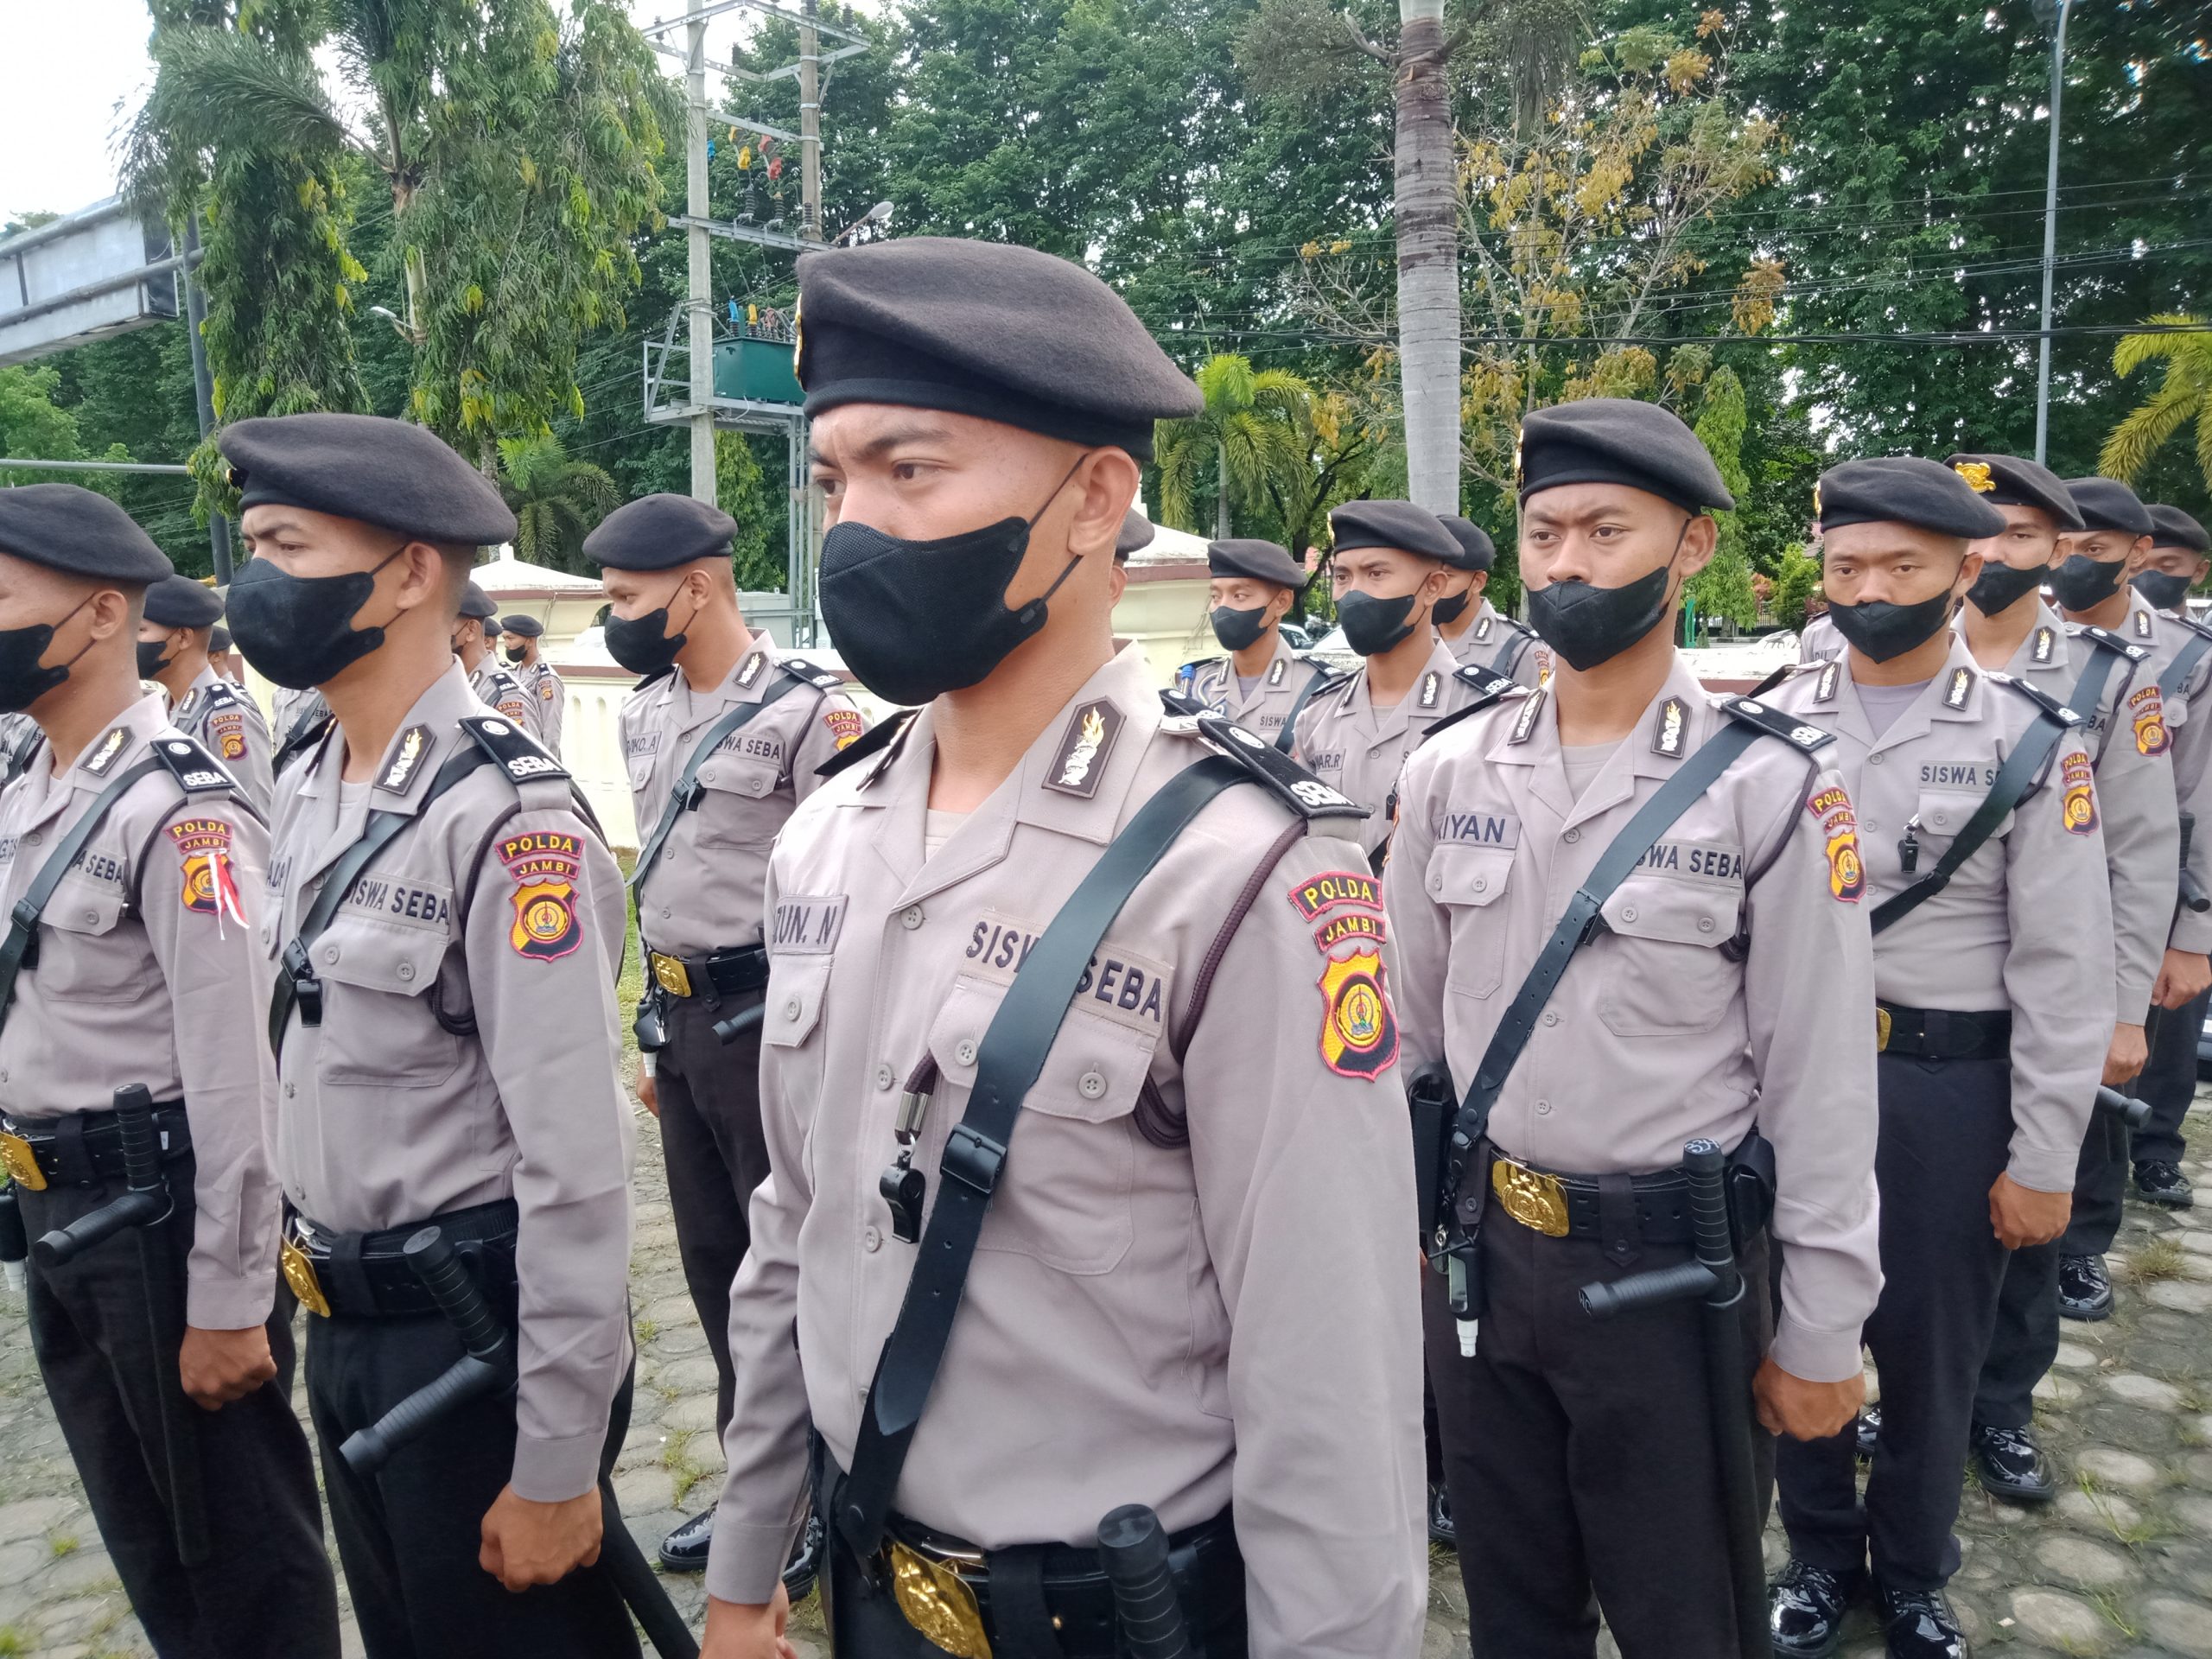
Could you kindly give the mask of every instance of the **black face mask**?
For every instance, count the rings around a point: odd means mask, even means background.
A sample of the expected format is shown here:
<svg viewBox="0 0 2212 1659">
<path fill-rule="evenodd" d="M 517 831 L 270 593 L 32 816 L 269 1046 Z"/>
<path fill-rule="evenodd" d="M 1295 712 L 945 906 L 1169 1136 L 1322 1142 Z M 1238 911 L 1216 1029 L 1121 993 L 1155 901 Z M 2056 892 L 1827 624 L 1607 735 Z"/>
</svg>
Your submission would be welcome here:
<svg viewBox="0 0 2212 1659">
<path fill-rule="evenodd" d="M 502 656 L 510 665 L 522 665 L 525 660 L 526 650 L 521 647 L 506 647 L 502 650 Z"/>
<path fill-rule="evenodd" d="M 138 677 L 143 680 L 156 680 L 162 670 L 169 666 L 175 658 L 165 654 L 170 644 L 167 637 L 153 640 L 138 640 L 136 645 Z"/>
<path fill-rule="evenodd" d="M 1599 587 L 1584 582 L 1554 582 L 1541 589 L 1528 589 L 1529 620 L 1541 639 L 1578 671 L 1587 671 L 1627 650 L 1649 633 L 1663 617 L 1667 602 L 1670 563 L 1620 587 Z"/>
<path fill-rule="evenodd" d="M 263 677 L 288 690 L 305 690 L 323 684 L 385 643 L 385 627 L 353 628 L 352 620 L 373 594 L 376 575 L 410 544 L 403 543 L 371 569 L 325 577 L 296 577 L 261 558 L 253 559 L 237 571 L 226 597 L 226 613 L 235 647 Z"/>
<path fill-rule="evenodd" d="M 66 664 L 41 667 L 40 660 L 60 626 L 66 624 L 91 599 L 89 595 L 56 624 L 35 624 L 0 632 L 0 713 L 21 713 L 68 678 L 70 669 L 91 645 L 91 639 Z"/>
<path fill-rule="evenodd" d="M 2047 565 L 2019 569 L 1986 556 L 1983 569 L 1967 594 L 1967 601 L 1985 616 L 1994 616 L 2030 594 L 2040 588 L 2050 573 Z"/>
<path fill-rule="evenodd" d="M 1950 620 L 1954 596 L 1948 591 L 1925 601 L 1906 605 L 1873 600 L 1850 606 L 1831 601 L 1827 613 L 1849 646 L 1877 664 L 1887 662 L 1929 641 Z"/>
<path fill-rule="evenodd" d="M 1418 595 L 1408 594 L 1389 599 L 1351 591 L 1337 601 L 1338 619 L 1351 648 L 1363 658 L 1389 651 L 1413 632 L 1411 615 Z"/>
<path fill-rule="evenodd" d="M 1464 591 L 1437 601 L 1432 608 L 1432 622 L 1440 627 L 1454 623 L 1467 610 L 1472 596 L 1471 591 Z"/>
<path fill-rule="evenodd" d="M 689 637 L 686 630 L 668 632 L 669 603 L 632 620 L 610 615 L 602 626 L 602 637 L 608 652 L 619 664 L 629 671 L 644 676 L 658 675 L 671 668 Z M 697 616 L 699 607 L 696 604 L 684 628 Z"/>
<path fill-rule="evenodd" d="M 2191 584 L 2190 577 L 2183 575 L 2145 569 L 2131 579 L 2131 584 L 2155 610 L 2178 610 L 2182 605 Z"/>
<path fill-rule="evenodd" d="M 2075 613 L 2091 609 L 2111 596 L 2119 588 L 2125 559 L 2103 563 L 2082 554 L 2072 554 L 2050 574 L 2050 582 L 2061 608 Z"/>
<path fill-rule="evenodd" d="M 1242 651 L 1254 645 L 1262 636 L 1267 626 L 1267 613 L 1264 606 L 1248 609 L 1237 609 L 1224 606 L 1214 608 L 1210 613 L 1210 622 L 1216 639 L 1224 649 L 1232 652 Z"/>
<path fill-rule="evenodd" d="M 976 685 L 1046 624 L 1049 600 L 1081 560 L 1072 555 L 1045 594 L 1013 610 L 1005 604 L 1005 593 L 1024 559 L 1033 524 L 1075 474 L 1072 468 L 1031 518 L 1009 518 L 972 531 L 931 540 L 904 540 L 852 521 L 833 525 L 823 537 L 818 588 L 822 614 L 844 663 L 867 689 L 890 702 L 917 707 L 944 693 Z"/>
</svg>

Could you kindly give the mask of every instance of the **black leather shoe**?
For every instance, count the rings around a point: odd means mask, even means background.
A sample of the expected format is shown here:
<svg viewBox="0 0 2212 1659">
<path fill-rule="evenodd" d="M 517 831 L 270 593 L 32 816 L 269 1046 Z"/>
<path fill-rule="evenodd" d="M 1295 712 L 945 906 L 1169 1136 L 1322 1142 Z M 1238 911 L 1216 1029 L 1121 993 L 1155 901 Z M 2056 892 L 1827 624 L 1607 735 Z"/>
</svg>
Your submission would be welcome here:
<svg viewBox="0 0 2212 1659">
<path fill-rule="evenodd" d="M 1940 1592 L 1896 1589 L 1876 1585 L 1877 1608 L 1890 1659 L 1967 1659 L 1970 1649 L 1945 1596 Z"/>
<path fill-rule="evenodd" d="M 2056 1482 L 2031 1430 L 2024 1428 L 1976 1427 L 1972 1431 L 1970 1445 L 1974 1469 L 1980 1484 L 1991 1495 L 2017 1502 L 2040 1504 L 2052 1500 L 2057 1491 Z"/>
<path fill-rule="evenodd" d="M 2058 1300 L 2061 1315 L 2080 1322 L 2099 1322 L 2109 1318 L 2113 1309 L 2113 1292 L 2101 1255 L 2062 1255 L 2058 1265 Z"/>
<path fill-rule="evenodd" d="M 664 1570 L 672 1573 L 701 1573 L 706 1567 L 711 1540 L 715 1511 L 711 1507 L 683 1522 L 664 1537 L 658 1547 L 658 1556 Z"/>
<path fill-rule="evenodd" d="M 823 1527 L 818 1516 L 810 1510 L 808 1518 L 781 1578 L 791 1603 L 796 1607 L 814 1589 L 823 1562 L 826 1541 Z"/>
<path fill-rule="evenodd" d="M 2146 1202 L 2170 1208 L 2181 1209 L 2193 1207 L 2193 1187 L 2177 1163 L 2165 1160 L 2149 1160 L 2134 1165 L 2134 1182 L 2138 1196 Z"/>
<path fill-rule="evenodd" d="M 1855 1444 L 1857 1456 L 1863 1459 L 1871 1459 L 1874 1454 L 1881 1426 L 1881 1406 L 1877 1402 L 1862 1407 L 1856 1422 Z"/>
<path fill-rule="evenodd" d="M 1864 1582 L 1864 1573 L 1838 1573 L 1793 1559 L 1787 1563 L 1769 1590 L 1769 1624 L 1773 1652 L 1782 1659 L 1827 1659 L 1837 1651 L 1848 1606 Z"/>
<path fill-rule="evenodd" d="M 1429 1538 L 1433 1544 L 1456 1549 L 1456 1533 L 1446 1487 L 1440 1483 L 1431 1484 L 1428 1490 L 1427 1527 Z"/>
</svg>

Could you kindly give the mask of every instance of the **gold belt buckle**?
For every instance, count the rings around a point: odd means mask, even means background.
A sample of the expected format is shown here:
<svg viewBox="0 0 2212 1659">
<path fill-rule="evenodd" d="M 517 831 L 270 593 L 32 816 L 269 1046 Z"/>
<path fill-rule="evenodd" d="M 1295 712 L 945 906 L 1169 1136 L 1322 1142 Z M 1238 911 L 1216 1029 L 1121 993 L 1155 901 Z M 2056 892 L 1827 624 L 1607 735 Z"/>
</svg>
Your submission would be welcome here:
<svg viewBox="0 0 2212 1659">
<path fill-rule="evenodd" d="M 894 1599 L 908 1624 L 933 1645 L 958 1659 L 992 1659 L 992 1652 L 974 1590 L 950 1564 L 932 1560 L 895 1539 L 887 1546 Z"/>
<path fill-rule="evenodd" d="M 37 1162 L 35 1152 L 28 1141 L 11 1133 L 0 1131 L 0 1162 L 13 1182 L 29 1191 L 43 1191 L 48 1183 Z"/>
<path fill-rule="evenodd" d="M 1876 1011 L 1877 1052 L 1885 1052 L 1891 1035 L 1892 1027 L 1892 1016 L 1889 1009 L 1878 1006 Z"/>
<path fill-rule="evenodd" d="M 1529 1167 L 1499 1155 L 1492 1165 L 1491 1181 L 1493 1191 L 1508 1214 L 1522 1224 L 1548 1237 L 1564 1237 L 1570 1232 L 1570 1219 L 1564 1186 L 1556 1176 Z"/>
<path fill-rule="evenodd" d="M 651 953 L 653 977 L 661 988 L 675 996 L 688 998 L 694 994 L 687 967 L 682 960 L 656 952 Z"/>
<path fill-rule="evenodd" d="M 300 1303 L 314 1314 L 325 1318 L 331 1317 L 330 1305 L 320 1285 L 313 1262 L 293 1239 L 286 1237 L 280 1243 L 280 1269 L 286 1282 Z"/>
</svg>

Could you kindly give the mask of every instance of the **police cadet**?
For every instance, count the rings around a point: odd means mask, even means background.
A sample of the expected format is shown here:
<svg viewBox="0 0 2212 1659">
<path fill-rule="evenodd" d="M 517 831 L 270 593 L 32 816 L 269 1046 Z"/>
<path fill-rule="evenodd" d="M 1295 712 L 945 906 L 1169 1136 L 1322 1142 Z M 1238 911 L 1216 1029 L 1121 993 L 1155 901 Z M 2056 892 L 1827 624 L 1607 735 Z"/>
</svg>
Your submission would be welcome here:
<svg viewBox="0 0 2212 1659">
<path fill-rule="evenodd" d="M 0 788 L 24 774 L 36 749 L 43 739 L 36 722 L 27 712 L 0 712 Z"/>
<path fill-rule="evenodd" d="M 0 709 L 29 712 L 46 741 L 0 801 L 0 907 L 14 914 L 0 961 L 0 1144 L 31 1238 L 98 1212 L 126 1191 L 117 1090 L 141 1085 L 152 1098 L 168 1207 L 134 1240 L 113 1236 L 57 1264 L 35 1257 L 28 1267 L 28 1314 L 34 1353 L 105 1545 L 136 1613 L 158 1652 L 193 1659 L 337 1655 L 335 1585 L 325 1558 L 312 1457 L 290 1405 L 292 1300 L 277 1294 L 278 1205 L 263 1083 L 268 1063 L 252 1024 L 270 980 L 254 928 L 263 914 L 268 833 L 230 775 L 168 718 L 160 696 L 142 690 L 133 652 L 144 594 L 172 574 L 168 560 L 118 505 L 73 485 L 46 484 L 0 491 Z"/>
<path fill-rule="evenodd" d="M 1433 514 L 1408 500 L 1364 500 L 1339 505 L 1330 513 L 1333 549 L 1328 565 L 1339 623 L 1350 647 L 1365 660 L 1358 668 L 1316 688 L 1298 719 L 1293 753 L 1319 777 L 1370 810 L 1358 832 L 1362 849 L 1379 869 L 1392 828 L 1396 783 L 1404 762 L 1434 724 L 1467 704 L 1501 677 L 1481 669 L 1463 670 L 1432 626 L 1433 608 L 1451 588 L 1451 563 L 1465 555 Z"/>
<path fill-rule="evenodd" d="M 728 1348 L 730 1287 L 748 1247 L 747 1200 L 768 1172 L 759 1093 L 760 1039 L 757 1019 L 740 1032 L 717 1028 L 760 1003 L 769 974 L 761 906 L 769 849 L 797 804 L 818 786 L 817 767 L 860 736 L 864 723 L 832 676 L 779 652 L 766 630 L 750 630 L 741 613 L 730 552 L 736 521 L 710 505 L 683 496 L 655 493 L 618 508 L 585 539 L 585 556 L 601 563 L 613 611 L 603 629 L 608 651 L 623 667 L 649 677 L 622 708 L 620 726 L 642 845 L 633 880 L 648 982 L 639 1019 L 641 1099 L 660 1119 L 671 1201 L 683 1270 L 718 1369 L 717 1433 L 728 1427 L 734 1382 Z M 671 1533 L 659 1548 L 663 1565 L 679 1572 L 705 1567 L 715 1512 L 709 1508 Z"/>
<path fill-rule="evenodd" d="M 1978 1377 L 2010 1251 L 2054 1239 L 2066 1223 L 2076 1157 L 2111 1031 L 2110 912 L 2086 722 L 2056 700 L 2005 676 L 1984 674 L 1949 622 L 1982 565 L 1969 544 L 2003 534 L 2005 520 L 1954 469 L 1923 458 L 1848 461 L 1822 475 L 1817 494 L 1828 615 L 1847 648 L 1843 657 L 1804 666 L 1764 700 L 1837 734 L 1840 772 L 1854 804 L 1875 950 L 1880 1128 L 1877 1158 L 1883 1290 L 1865 1335 L 1880 1376 L 1883 1413 L 1863 1508 L 1856 1487 L 1852 1432 L 1779 1450 L 1779 1491 L 1793 1558 L 1773 1589 L 1770 1628 L 1777 1654 L 1826 1656 L 1835 1650 L 1847 1607 L 1872 1567 L 1879 1618 L 1892 1659 L 1952 1659 L 1967 1647 L 1942 1590 L 1961 1560 L 1953 1534 Z"/>
<path fill-rule="evenodd" d="M 483 704 L 505 717 L 534 739 L 539 734 L 540 702 L 499 662 L 490 643 L 490 622 L 496 615 L 496 607 L 472 580 L 464 590 L 453 640 L 453 650 L 467 675 L 470 689 Z"/>
<path fill-rule="evenodd" d="M 273 687 L 270 724 L 275 743 L 271 771 L 279 775 L 318 743 L 331 724 L 331 711 L 321 691 L 312 687 L 297 689 Z"/>
<path fill-rule="evenodd" d="M 237 685 L 243 685 L 242 674 L 233 652 L 232 638 L 228 629 L 219 623 L 211 629 L 208 648 L 209 664 L 218 676 Z"/>
<path fill-rule="evenodd" d="M 1440 515 L 1440 521 L 1460 550 L 1459 556 L 1446 562 L 1448 568 L 1465 575 L 1465 586 L 1436 602 L 1433 613 L 1437 632 L 1460 665 L 1484 668 L 1523 685 L 1538 684 L 1544 658 L 1534 631 L 1522 623 L 1503 616 L 1491 606 L 1485 591 L 1495 559 L 1495 546 L 1486 531 L 1459 515 Z"/>
<path fill-rule="evenodd" d="M 2189 615 L 2185 601 L 2190 588 L 2207 574 L 2209 540 L 2203 525 L 2177 507 L 2158 504 L 2147 506 L 2153 524 L 2152 547 L 2132 584 L 2157 614 L 2163 705 L 2172 729 L 2176 784 L 2183 812 L 2183 901 L 2177 908 L 2156 1000 L 2163 1010 L 2150 1037 L 2150 1056 L 2134 1090 L 2152 1107 L 2149 1123 L 2133 1133 L 2131 1149 L 2136 1193 L 2148 1202 L 2177 1209 L 2191 1206 L 2194 1192 L 2179 1164 L 2184 1151 L 2180 1126 L 2196 1090 L 2198 1038 L 2212 1001 L 2212 983 L 2201 983 L 2187 1001 L 2174 1003 L 2171 997 L 2187 989 L 2212 943 L 2212 906 L 2199 908 L 2199 901 L 2212 894 L 2212 821 L 2203 798 L 2212 787 L 2212 707 L 2207 707 L 2207 687 L 2212 687 L 2212 630 Z"/>
<path fill-rule="evenodd" d="M 215 754 L 240 783 L 246 798 L 260 810 L 267 810 L 273 785 L 270 740 L 259 708 L 241 690 L 215 671 L 210 656 L 212 631 L 224 607 L 221 599 L 205 584 L 173 574 L 148 589 L 136 648 L 140 679 L 159 683 L 170 696 L 173 723 Z"/>
<path fill-rule="evenodd" d="M 562 754 L 561 741 L 565 713 L 565 688 L 563 681 L 542 656 L 543 623 L 527 613 L 512 613 L 499 619 L 501 657 L 511 673 L 536 700 L 538 720 L 537 735 L 543 747 L 557 760 Z"/>
<path fill-rule="evenodd" d="M 337 723 L 278 783 L 264 948 L 278 969 L 267 1024 L 276 1056 L 276 1166 L 290 1209 L 283 1268 L 309 1308 L 306 1389 L 335 1533 L 364 1645 L 371 1657 L 634 1654 L 630 1623 L 613 1580 L 594 1563 L 602 1542 L 600 1489 L 626 1428 L 632 1349 L 626 1310 L 632 1118 L 618 1073 L 615 982 L 625 939 L 621 876 L 556 763 L 474 695 L 450 645 L 475 546 L 511 538 L 515 520 L 484 477 L 423 428 L 373 416 L 319 413 L 237 422 L 219 440 L 241 493 L 240 532 L 252 555 L 229 589 L 230 621 L 240 652 L 276 684 L 322 688 Z M 401 1252 L 429 1224 L 459 1252 L 516 1351 L 519 1386 L 475 1396 L 435 1419 L 372 1476 L 354 1470 L 340 1445 L 457 1362 L 466 1350 Z"/>
<path fill-rule="evenodd" d="M 1208 543 L 1210 626 L 1227 654 L 1185 664 L 1179 673 L 1179 690 L 1288 752 L 1299 713 L 1331 672 L 1317 658 L 1294 653 L 1279 627 L 1308 580 L 1307 573 L 1283 546 L 1263 540 L 1235 537 Z"/>
<path fill-rule="evenodd" d="M 1406 1238 L 1413 1198 L 1378 891 L 1338 827 L 1350 804 L 1217 716 L 1167 716 L 1138 649 L 1111 645 L 1112 548 L 1159 418 L 1194 413 L 1200 400 L 1116 296 L 1080 267 L 1020 247 L 920 237 L 804 257 L 799 372 L 831 521 L 822 564 L 822 609 L 845 662 L 873 693 L 922 711 L 878 727 L 791 818 L 771 858 L 763 1112 L 772 1174 L 753 1196 L 753 1243 L 731 1301 L 737 1395 L 707 1583 L 712 1659 L 773 1655 L 786 1610 L 777 1580 L 801 1510 L 810 1408 L 823 1446 L 833 1643 L 844 1656 L 1111 1656 L 1116 1611 L 1096 1548 L 1103 1517 L 1132 1503 L 1156 1510 L 1192 1637 L 1209 1651 L 1273 1659 L 1414 1653 L 1424 1620 L 1415 1301 Z"/>
<path fill-rule="evenodd" d="M 1408 1063 L 1448 1068 L 1469 1147 L 1444 1187 L 1445 1274 L 1427 1274 L 1427 1339 L 1476 1655 L 1484 1659 L 1592 1655 L 1599 1607 L 1627 1659 L 1739 1651 L 1710 1387 L 1743 1394 L 1745 1439 L 1770 1456 L 1753 1424 L 1809 1439 L 1848 1423 L 1863 1389 L 1857 1332 L 1876 1294 L 1870 957 L 1848 800 L 1826 760 L 1830 739 L 1742 700 L 1710 698 L 1671 641 L 1682 585 L 1710 560 L 1729 493 L 1694 435 L 1656 405 L 1596 398 L 1532 414 L 1522 425 L 1520 559 L 1533 625 L 1555 657 L 1552 679 L 1453 721 L 1408 762 L 1385 895 L 1403 969 L 1400 1000 Z M 1765 1282 L 1767 1213 L 1786 1249 L 1772 1342 L 1766 1296 L 1741 1299 L 1739 1338 L 1758 1370 L 1709 1383 L 1698 1308 L 1679 1304 L 1597 1325 L 1577 1306 L 1577 1287 L 1689 1256 L 1682 1158 L 1699 1137 L 1729 1150 L 1744 1274 Z"/>
</svg>

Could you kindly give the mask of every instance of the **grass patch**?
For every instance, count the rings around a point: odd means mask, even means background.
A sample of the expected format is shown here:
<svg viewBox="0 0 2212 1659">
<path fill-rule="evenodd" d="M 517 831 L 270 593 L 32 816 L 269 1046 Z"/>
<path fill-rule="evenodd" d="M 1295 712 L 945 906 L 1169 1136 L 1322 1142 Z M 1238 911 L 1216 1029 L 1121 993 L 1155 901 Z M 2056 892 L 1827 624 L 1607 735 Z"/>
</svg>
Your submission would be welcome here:
<svg viewBox="0 0 2212 1659">
<path fill-rule="evenodd" d="M 640 1319 L 634 1321 L 633 1331 L 636 1341 L 640 1345 L 651 1343 L 658 1334 L 658 1327 L 657 1320 L 650 1319 Z"/>
<path fill-rule="evenodd" d="M 639 1050 L 630 1019 L 645 988 L 644 963 L 636 926 L 635 906 L 626 901 L 626 942 L 621 974 L 618 985 L 618 1028 L 626 1065 L 626 1075 L 634 1075 Z M 616 859 L 626 879 L 635 863 L 634 854 L 617 853 Z"/>
<path fill-rule="evenodd" d="M 73 1535 L 54 1535 L 49 1540 L 49 1547 L 52 1554 L 56 1559 L 65 1558 L 77 1551 L 80 1546 L 79 1539 Z"/>
<path fill-rule="evenodd" d="M 2170 1236 L 2162 1235 L 2147 1240 L 2128 1256 L 2129 1277 L 2132 1282 L 2144 1284 L 2180 1277 L 2184 1262 L 2183 1252 Z"/>
<path fill-rule="evenodd" d="M 2088 1592 L 2088 1599 L 2104 1618 L 2131 1640 L 2139 1636 L 2139 1630 L 2130 1622 L 2118 1597 L 2111 1590 Z"/>
<path fill-rule="evenodd" d="M 18 1659 L 30 1651 L 29 1639 L 21 1630 L 11 1625 L 0 1628 L 0 1659 Z"/>
</svg>

